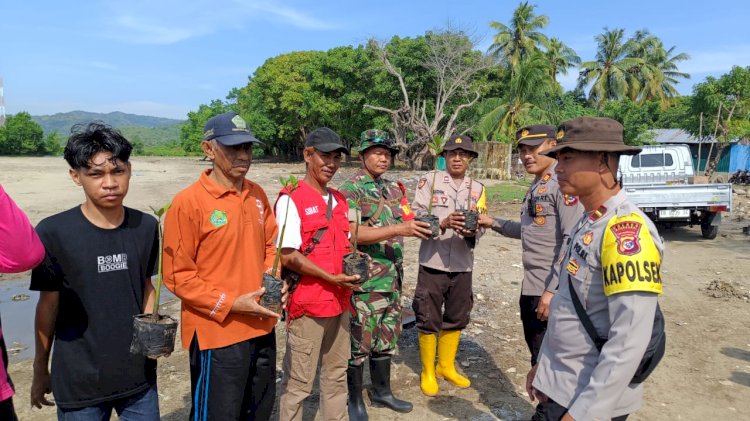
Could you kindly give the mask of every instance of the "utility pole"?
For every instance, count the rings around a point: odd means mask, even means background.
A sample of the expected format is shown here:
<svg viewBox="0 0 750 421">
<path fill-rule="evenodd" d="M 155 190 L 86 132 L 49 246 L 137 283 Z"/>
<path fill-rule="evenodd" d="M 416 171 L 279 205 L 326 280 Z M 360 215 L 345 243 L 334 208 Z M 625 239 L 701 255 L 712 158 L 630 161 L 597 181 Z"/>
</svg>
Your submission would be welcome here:
<svg viewBox="0 0 750 421">
<path fill-rule="evenodd" d="M 3 87 L 3 80 L 1 76 L 0 78 L 0 127 L 4 127 L 6 115 L 5 112 L 4 94 Z"/>
</svg>

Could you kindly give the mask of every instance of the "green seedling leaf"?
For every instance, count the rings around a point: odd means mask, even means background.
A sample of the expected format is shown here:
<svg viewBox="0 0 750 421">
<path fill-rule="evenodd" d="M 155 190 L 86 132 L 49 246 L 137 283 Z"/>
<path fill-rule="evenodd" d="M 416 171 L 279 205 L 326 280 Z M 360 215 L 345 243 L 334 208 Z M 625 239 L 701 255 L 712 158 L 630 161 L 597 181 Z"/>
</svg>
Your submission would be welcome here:
<svg viewBox="0 0 750 421">
<path fill-rule="evenodd" d="M 273 276 L 276 276 L 277 271 L 280 260 L 280 256 L 281 246 L 283 242 L 288 214 L 289 206 L 290 202 L 288 201 L 286 205 L 284 223 L 281 229 L 278 244 L 276 248 L 276 256 L 274 260 L 272 271 Z M 285 188 L 289 187 L 289 194 L 297 188 L 298 188 L 298 179 L 293 175 L 291 175 L 287 178 L 279 177 L 279 181 Z"/>
<path fill-rule="evenodd" d="M 170 207 L 171 206 L 171 202 L 169 202 L 162 207 L 158 209 L 153 207 L 154 206 L 149 206 L 154 214 L 159 218 L 161 218 Z"/>
</svg>

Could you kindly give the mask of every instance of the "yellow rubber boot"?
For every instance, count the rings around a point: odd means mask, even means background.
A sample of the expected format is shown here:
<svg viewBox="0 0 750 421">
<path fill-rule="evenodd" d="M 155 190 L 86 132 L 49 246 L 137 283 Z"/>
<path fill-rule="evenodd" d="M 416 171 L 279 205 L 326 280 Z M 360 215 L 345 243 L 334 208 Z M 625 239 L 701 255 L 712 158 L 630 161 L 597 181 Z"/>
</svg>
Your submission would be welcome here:
<svg viewBox="0 0 750 421">
<path fill-rule="evenodd" d="M 419 333 L 419 344 L 422 367 L 421 378 L 421 389 L 422 393 L 428 396 L 437 396 L 439 389 L 435 374 L 435 361 L 437 346 L 437 337 L 433 334 L 429 334 Z"/>
<path fill-rule="evenodd" d="M 450 330 L 448 331 L 441 331 L 438 344 L 438 364 L 436 370 L 436 374 L 444 378 L 455 385 L 460 388 L 468 388 L 471 384 L 470 380 L 457 372 L 455 368 L 455 360 L 460 337 L 460 330 Z"/>
</svg>

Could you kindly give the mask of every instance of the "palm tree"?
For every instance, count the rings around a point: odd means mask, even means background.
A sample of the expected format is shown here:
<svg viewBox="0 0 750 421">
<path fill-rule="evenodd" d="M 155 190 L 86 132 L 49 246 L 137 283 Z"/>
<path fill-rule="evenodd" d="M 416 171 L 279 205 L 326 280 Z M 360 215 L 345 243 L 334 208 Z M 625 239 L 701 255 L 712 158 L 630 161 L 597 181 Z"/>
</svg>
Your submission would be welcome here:
<svg viewBox="0 0 750 421">
<path fill-rule="evenodd" d="M 508 25 L 495 21 L 490 22 L 490 26 L 497 31 L 493 39 L 493 43 L 489 48 L 488 53 L 497 59 L 502 60 L 512 68 L 516 68 L 525 58 L 530 56 L 534 51 L 538 51 L 540 46 L 546 46 L 548 41 L 547 36 L 538 31 L 549 24 L 549 18 L 544 15 L 534 15 L 535 6 L 523 1 L 515 10 L 511 20 Z"/>
<path fill-rule="evenodd" d="M 623 42 L 624 34 L 624 29 L 616 29 L 610 30 L 605 27 L 603 33 L 596 36 L 597 46 L 596 60 L 582 63 L 578 82 L 579 88 L 584 89 L 590 85 L 588 100 L 593 104 L 600 108 L 606 100 L 619 99 L 635 91 L 640 91 L 641 84 L 638 79 L 638 69 L 643 63 L 643 59 L 631 56 L 630 52 L 631 44 Z"/>
<path fill-rule="evenodd" d="M 546 57 L 540 52 L 535 52 L 519 63 L 517 69 L 512 73 L 509 85 L 502 98 L 490 98 L 483 101 L 482 107 L 488 111 L 482 116 L 475 129 L 482 140 L 494 137 L 507 142 L 513 141 L 516 130 L 527 121 L 523 120 L 535 107 L 544 113 L 548 108 L 546 103 L 553 97 L 550 93 L 549 65 Z"/>
<path fill-rule="evenodd" d="M 581 60 L 574 50 L 563 43 L 563 42 L 556 38 L 551 38 L 548 43 L 545 54 L 549 62 L 550 72 L 550 76 L 553 82 L 557 82 L 556 77 L 558 73 L 565 75 L 568 73 L 568 68 L 580 65 L 581 64 Z"/>
<path fill-rule="evenodd" d="M 675 85 L 679 83 L 678 78 L 690 79 L 689 73 L 680 72 L 678 68 L 678 63 L 689 59 L 689 55 L 685 53 L 674 54 L 675 46 L 667 50 L 659 39 L 655 38 L 645 50 L 639 58 L 643 59 L 643 65 L 640 74 L 642 87 L 638 95 L 639 101 L 655 100 L 659 100 L 663 108 L 668 107 L 672 98 L 679 95 Z"/>
</svg>

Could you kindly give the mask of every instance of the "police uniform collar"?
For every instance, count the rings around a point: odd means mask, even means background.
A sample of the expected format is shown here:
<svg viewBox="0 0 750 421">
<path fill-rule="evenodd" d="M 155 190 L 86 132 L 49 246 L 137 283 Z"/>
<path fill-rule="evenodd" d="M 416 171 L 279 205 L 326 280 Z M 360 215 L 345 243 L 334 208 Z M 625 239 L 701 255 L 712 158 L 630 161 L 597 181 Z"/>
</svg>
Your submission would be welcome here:
<svg viewBox="0 0 750 421">
<path fill-rule="evenodd" d="M 618 192 L 618 193 L 608 199 L 607 201 L 594 211 L 590 212 L 588 218 L 593 222 L 598 220 L 608 213 L 608 211 L 613 209 L 617 209 L 619 214 L 620 204 L 625 201 L 627 197 L 623 189 Z"/>
</svg>

